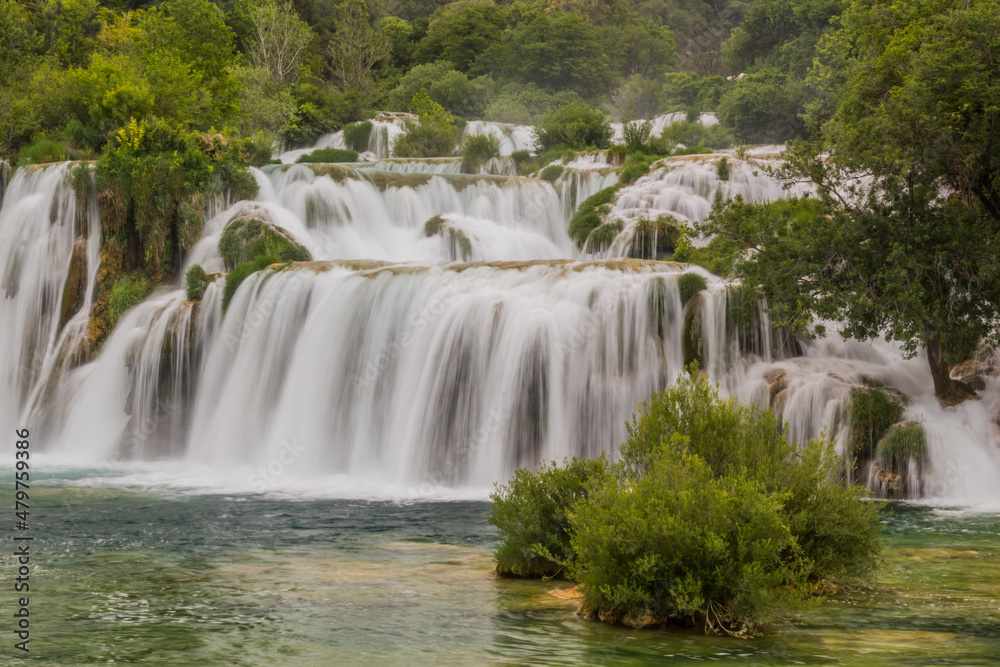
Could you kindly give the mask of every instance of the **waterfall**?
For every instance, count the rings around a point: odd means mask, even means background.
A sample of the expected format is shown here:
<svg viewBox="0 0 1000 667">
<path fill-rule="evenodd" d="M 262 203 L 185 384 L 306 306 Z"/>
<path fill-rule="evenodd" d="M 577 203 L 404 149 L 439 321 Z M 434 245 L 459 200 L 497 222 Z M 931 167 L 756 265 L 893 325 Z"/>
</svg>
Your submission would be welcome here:
<svg viewBox="0 0 1000 667">
<path fill-rule="evenodd" d="M 727 392 L 779 411 L 795 440 L 830 435 L 846 457 L 846 409 L 852 386 L 882 385 L 909 397 L 903 418 L 924 424 L 929 454 L 913 494 L 943 502 L 990 504 L 1000 497 L 1000 378 L 988 378 L 981 399 L 942 409 L 933 395 L 926 359 L 904 359 L 895 344 L 845 341 L 834 335 L 815 342 L 790 341 L 761 314 L 746 320 L 719 278 L 680 264 L 615 257 L 581 259 L 566 234 L 569 212 L 561 193 L 576 182 L 576 199 L 588 190 L 584 178 L 614 178 L 599 156 L 568 167 L 555 183 L 523 178 L 435 173 L 401 164 L 397 171 L 340 165 L 277 165 L 254 171 L 261 190 L 256 202 L 218 203 L 183 268 L 199 262 L 210 273 L 223 269 L 217 241 L 230 221 L 253 216 L 282 228 L 308 249 L 317 261 L 262 271 L 246 280 L 222 314 L 220 282 L 209 284 L 201 303 L 186 302 L 180 276 L 124 315 L 93 360 L 85 352 L 87 317 L 96 284 L 102 235 L 95 197 L 79 202 L 67 181 L 71 164 L 16 170 L 0 211 L 4 391 L 0 420 L 9 429 L 29 424 L 41 453 L 83 466 L 118 460 L 165 466 L 136 483 L 183 479 L 211 488 L 411 496 L 465 489 L 478 496 L 517 467 L 557 457 L 615 451 L 637 402 L 670 384 L 692 358 Z M 717 192 L 760 201 L 788 195 L 758 165 L 731 157 L 729 180 L 719 180 L 714 155 L 671 159 L 620 192 L 610 214 L 626 222 L 666 214 L 689 220 L 703 219 Z M 682 305 L 676 279 L 685 271 L 701 272 L 709 287 Z M 845 473 L 877 487 L 875 473 L 845 465 Z"/>
</svg>

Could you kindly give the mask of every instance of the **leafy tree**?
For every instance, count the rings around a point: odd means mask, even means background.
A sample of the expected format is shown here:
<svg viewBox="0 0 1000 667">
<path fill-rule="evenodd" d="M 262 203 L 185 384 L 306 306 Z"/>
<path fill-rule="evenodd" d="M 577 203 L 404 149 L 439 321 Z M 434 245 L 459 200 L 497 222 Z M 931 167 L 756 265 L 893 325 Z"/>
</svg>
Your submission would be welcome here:
<svg viewBox="0 0 1000 667">
<path fill-rule="evenodd" d="M 1000 137 L 1000 61 L 1000 3 L 994 0 L 906 3 L 857 0 L 845 17 L 841 44 L 849 46 L 847 73 L 838 111 L 823 130 L 823 143 L 799 145 L 789 159 L 789 176 L 811 180 L 818 188 L 819 200 L 757 207 L 737 201 L 716 212 L 708 229 L 756 251 L 734 265 L 744 283 L 759 288 L 781 320 L 802 329 L 813 317 L 843 321 L 843 334 L 862 340 L 880 335 L 900 342 L 907 354 L 925 348 L 937 395 L 947 404 L 972 396 L 971 389 L 950 377 L 947 359 L 963 357 L 980 338 L 996 334 L 1000 316 L 1000 158 L 995 148 Z"/>
<path fill-rule="evenodd" d="M 335 81 L 343 92 L 355 91 L 364 96 L 372 94 L 371 70 L 389 54 L 392 46 L 387 36 L 373 26 L 372 18 L 364 0 L 347 0 L 337 7 L 336 29 L 335 38 L 327 45 L 327 54 L 330 60 L 330 68 Z"/>
<path fill-rule="evenodd" d="M 621 77 L 639 76 L 657 78 L 665 71 L 676 66 L 678 59 L 677 49 L 672 32 L 668 27 L 658 26 L 653 22 L 626 11 L 614 11 L 603 29 L 605 46 L 613 71 Z"/>
<path fill-rule="evenodd" d="M 808 98 L 808 91 L 804 80 L 792 77 L 775 68 L 764 68 L 735 83 L 722 95 L 716 110 L 721 121 L 733 130 L 740 139 L 747 143 L 779 143 L 805 135 L 805 124 L 801 116 Z"/>
<path fill-rule="evenodd" d="M 397 139 L 393 150 L 396 157 L 437 157 L 452 155 L 458 140 L 458 131 L 453 118 L 442 106 L 431 99 L 426 90 L 422 90 L 414 96 L 410 106 L 410 111 L 418 116 L 418 122 L 407 122 L 407 132 Z"/>
<path fill-rule="evenodd" d="M 488 78 L 483 77 L 471 80 L 463 73 L 452 69 L 446 61 L 414 66 L 400 80 L 397 86 L 386 98 L 386 107 L 392 110 L 406 110 L 415 95 L 422 89 L 426 89 L 431 99 L 440 104 L 448 111 L 463 117 L 481 115 L 490 92 L 491 83 Z"/>
<path fill-rule="evenodd" d="M 254 66 L 265 70 L 273 82 L 278 83 L 292 82 L 296 79 L 305 49 L 313 37 L 312 31 L 307 24 L 298 17 L 290 1 L 279 5 L 275 0 L 268 0 L 253 8 L 251 15 L 253 30 L 247 40 L 247 55 Z"/>
<path fill-rule="evenodd" d="M 601 31 L 581 15 L 570 13 L 539 14 L 522 26 L 505 33 L 503 42 L 494 46 L 484 56 L 483 65 L 489 67 L 491 71 L 515 81 L 534 84 L 546 91 L 572 91 L 586 99 L 592 99 L 609 91 L 613 78 L 611 63 L 606 51 Z"/>
<path fill-rule="evenodd" d="M 499 41 L 507 25 L 506 12 L 491 0 L 460 0 L 446 5 L 437 10 L 432 17 L 425 35 L 416 48 L 415 59 L 419 64 L 446 61 L 460 72 L 469 72 L 481 54 Z"/>
<path fill-rule="evenodd" d="M 610 145 L 611 135 L 610 123 L 604 113 L 581 102 L 575 102 L 553 109 L 545 114 L 535 129 L 537 146 L 540 152 L 559 146 L 581 149 L 591 147 L 606 148 Z"/>
</svg>

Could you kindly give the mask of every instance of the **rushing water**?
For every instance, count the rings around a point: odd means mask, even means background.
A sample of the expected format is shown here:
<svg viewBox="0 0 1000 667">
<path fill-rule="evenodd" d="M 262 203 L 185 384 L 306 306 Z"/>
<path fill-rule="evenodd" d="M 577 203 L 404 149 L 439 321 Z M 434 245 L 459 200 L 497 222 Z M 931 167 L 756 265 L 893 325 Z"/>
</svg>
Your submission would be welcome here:
<svg viewBox="0 0 1000 667">
<path fill-rule="evenodd" d="M 39 539 L 35 541 L 38 591 L 32 598 L 32 661 L 56 665 L 132 663 L 171 665 L 460 665 L 475 664 L 564 665 L 679 664 L 703 661 L 745 665 L 994 664 L 1000 649 L 1000 542 L 996 516 L 898 505 L 887 522 L 887 564 L 876 587 L 839 593 L 791 624 L 753 641 L 705 636 L 696 630 L 632 630 L 588 622 L 574 615 L 573 606 L 546 594 L 566 583 L 498 579 L 490 570 L 494 533 L 483 517 L 489 506 L 482 502 L 375 502 L 359 500 L 298 500 L 256 495 L 175 495 L 103 487 L 101 481 L 126 471 L 107 469 L 64 471 L 33 492 Z M 9 590 L 12 556 L 3 556 L 0 581 Z"/>
</svg>

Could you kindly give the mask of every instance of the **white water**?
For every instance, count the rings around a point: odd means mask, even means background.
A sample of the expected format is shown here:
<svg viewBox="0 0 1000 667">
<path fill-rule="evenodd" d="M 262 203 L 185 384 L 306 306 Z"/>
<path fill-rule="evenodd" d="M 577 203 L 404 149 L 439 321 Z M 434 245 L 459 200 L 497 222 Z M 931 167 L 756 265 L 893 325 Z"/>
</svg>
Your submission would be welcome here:
<svg viewBox="0 0 1000 667">
<path fill-rule="evenodd" d="M 59 332 L 58 306 L 73 244 L 81 232 L 72 192 L 63 184 L 67 168 L 63 165 L 15 175 L 0 212 L 3 282 L 3 427 L 32 425 L 38 448 L 58 460 L 88 467 L 124 460 L 125 484 L 149 483 L 225 489 L 409 496 L 485 495 L 493 481 L 505 478 L 513 468 L 572 453 L 586 455 L 615 450 L 637 401 L 670 383 L 683 366 L 682 331 L 685 314 L 673 283 L 681 267 L 663 262 L 524 261 L 573 257 L 562 203 L 551 185 L 537 181 L 422 174 L 420 183 L 406 181 L 413 173 L 378 179 L 317 176 L 305 165 L 257 172 L 261 201 L 237 204 L 210 220 L 187 261 L 220 271 L 216 242 L 226 222 L 246 214 L 265 218 L 289 231 L 318 259 L 354 261 L 261 273 L 245 281 L 222 318 L 219 284 L 211 285 L 199 306 L 186 303 L 180 287 L 161 290 L 124 316 L 94 362 L 73 368 L 59 350 L 82 330 L 75 319 Z M 929 460 L 922 493 L 936 502 L 987 505 L 1000 502 L 1000 431 L 994 422 L 1000 407 L 1000 379 L 991 379 L 982 399 L 944 410 L 935 402 L 925 360 L 904 360 L 892 344 L 843 342 L 835 337 L 808 345 L 800 358 L 777 352 L 768 325 L 736 331 L 727 314 L 725 289 L 710 275 L 711 291 L 698 297 L 704 366 L 723 388 L 748 401 L 768 402 L 773 370 L 784 370 L 783 414 L 794 438 L 814 437 L 825 430 L 844 443 L 841 415 L 850 386 L 875 379 L 911 396 L 904 418 L 922 421 L 929 435 Z M 736 163 L 729 182 L 717 182 L 711 162 L 682 160 L 623 191 L 615 211 L 665 211 L 694 220 L 721 188 L 756 200 L 783 196 L 780 186 Z M 422 225 L 435 214 L 470 238 L 475 265 L 458 265 L 444 233 L 427 238 Z M 91 206 L 88 246 L 88 295 L 93 291 L 100 235 L 97 211 Z"/>
</svg>

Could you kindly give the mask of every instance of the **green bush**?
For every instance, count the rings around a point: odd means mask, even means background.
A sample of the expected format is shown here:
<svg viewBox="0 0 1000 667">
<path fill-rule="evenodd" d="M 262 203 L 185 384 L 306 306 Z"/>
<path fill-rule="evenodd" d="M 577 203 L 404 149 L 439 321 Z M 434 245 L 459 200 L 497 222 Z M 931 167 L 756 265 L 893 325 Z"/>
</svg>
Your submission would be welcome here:
<svg viewBox="0 0 1000 667">
<path fill-rule="evenodd" d="M 641 154 L 633 154 L 628 157 L 620 169 L 618 174 L 619 182 L 625 184 L 632 184 L 642 176 L 648 173 L 652 165 L 653 160 Z"/>
<path fill-rule="evenodd" d="M 292 239 L 282 230 L 258 219 L 245 218 L 232 221 L 225 229 L 218 243 L 218 249 L 227 269 L 231 270 L 238 265 L 259 256 L 272 256 L 283 262 L 311 261 L 312 257 L 308 251 Z"/>
<path fill-rule="evenodd" d="M 345 125 L 343 129 L 343 137 L 345 142 L 350 149 L 359 152 L 364 152 L 368 150 L 370 136 L 374 126 L 372 122 L 368 120 Z"/>
<path fill-rule="evenodd" d="M 538 178 L 553 183 L 561 177 L 565 171 L 565 167 L 561 165 L 550 165 L 546 167 L 539 173 Z"/>
<path fill-rule="evenodd" d="M 564 146 L 581 150 L 592 147 L 605 149 L 610 145 L 612 134 L 610 123 L 604 113 L 581 102 L 574 102 L 551 110 L 543 116 L 535 130 L 537 150 L 544 151 L 555 147 Z"/>
<path fill-rule="evenodd" d="M 200 301 L 203 297 L 208 284 L 208 278 L 206 273 L 202 267 L 196 264 L 189 268 L 185 275 L 186 296 L 189 301 Z"/>
<path fill-rule="evenodd" d="M 148 278 L 140 273 L 133 273 L 120 276 L 115 282 L 110 292 L 107 309 L 107 315 L 110 326 L 114 327 L 124 314 L 134 306 L 142 302 L 152 290 L 153 285 Z"/>
<path fill-rule="evenodd" d="M 571 516 L 571 542 L 576 556 L 570 574 L 583 588 L 582 612 L 612 622 L 643 626 L 662 623 L 697 624 L 707 632 L 728 632 L 746 637 L 764 625 L 788 618 L 806 602 L 806 563 L 782 511 L 782 495 L 768 492 L 753 479 L 739 476 L 718 476 L 702 457 L 687 452 L 687 438 L 675 433 L 654 451 L 642 475 L 613 478 L 576 507 Z"/>
<path fill-rule="evenodd" d="M 876 457 L 885 464 L 901 469 L 905 469 L 907 463 L 910 459 L 919 462 L 925 461 L 927 455 L 925 430 L 920 423 L 912 421 L 893 425 L 877 444 L 876 451 Z"/>
<path fill-rule="evenodd" d="M 646 145 L 650 138 L 652 127 L 651 121 L 639 120 L 624 123 L 623 128 L 623 141 L 626 148 L 632 152 L 642 151 Z"/>
<path fill-rule="evenodd" d="M 526 166 L 531 164 L 533 161 L 530 151 L 524 150 L 514 151 L 511 155 L 516 167 L 518 174 L 524 175 Z"/>
<path fill-rule="evenodd" d="M 499 138 L 491 134 L 478 134 L 463 137 L 459 146 L 459 152 L 462 157 L 463 169 L 466 173 L 477 173 L 480 168 L 492 159 L 500 157 L 501 142 Z"/>
<path fill-rule="evenodd" d="M 722 399 L 705 375 L 692 377 L 683 377 L 666 391 L 654 394 L 641 405 L 628 428 L 629 437 L 621 448 L 622 462 L 636 474 L 640 474 L 655 457 L 660 445 L 676 434 L 688 439 L 687 451 L 704 459 L 717 476 L 747 477 L 756 481 L 767 491 L 787 495 L 785 510 L 790 518 L 789 523 L 807 560 L 812 564 L 808 572 L 810 580 L 864 579 L 873 574 L 878 564 L 881 551 L 876 504 L 858 502 L 867 493 L 862 489 L 836 481 L 844 463 L 829 442 L 792 443 L 783 434 L 782 423 L 769 409 L 740 405 L 731 397 Z"/>
<path fill-rule="evenodd" d="M 770 623 L 794 616 L 824 584 L 871 578 L 881 559 L 879 504 L 862 501 L 865 491 L 836 480 L 842 462 L 829 442 L 790 443 L 782 434 L 780 421 L 768 410 L 722 398 L 704 375 L 682 376 L 672 387 L 639 406 L 620 451 L 621 461 L 613 466 L 600 459 L 593 470 L 577 459 L 562 468 L 552 463 L 537 473 L 518 471 L 510 485 L 497 489 L 490 521 L 501 528 L 497 572 L 525 576 L 564 572 L 581 584 L 583 613 L 593 618 L 642 627 L 665 623 L 696 624 L 706 631 L 748 636 Z"/>
<path fill-rule="evenodd" d="M 605 474 L 609 465 L 606 458 L 585 460 L 574 457 L 565 461 L 561 466 L 554 463 L 542 466 L 536 473 L 520 468 L 506 485 L 497 485 L 491 496 L 493 503 L 487 517 L 489 522 L 498 528 L 499 545 L 495 553 L 498 575 L 525 577 L 546 577 L 564 574 L 566 565 L 573 557 L 570 541 L 569 514 L 580 500 L 586 498 L 593 484 Z"/>
<path fill-rule="evenodd" d="M 586 246 L 589 252 L 597 252 L 605 250 L 614 240 L 624 227 L 621 221 L 616 220 L 610 222 L 604 223 L 597 227 L 588 237 L 586 242 Z"/>
<path fill-rule="evenodd" d="M 266 269 L 272 265 L 282 263 L 281 259 L 275 256 L 262 255 L 240 264 L 227 274 L 224 287 L 222 307 L 225 312 L 231 300 L 244 280 L 248 277 L 259 271 Z"/>
<path fill-rule="evenodd" d="M 718 150 L 732 147 L 733 139 L 727 130 L 720 124 L 707 127 L 698 121 L 692 122 L 687 121 L 674 123 L 665 127 L 660 138 L 669 145 L 683 144 L 688 147 L 699 145 L 708 149 Z M 702 152 L 713 152 L 710 150 L 706 150 Z"/>
<path fill-rule="evenodd" d="M 615 187 L 609 187 L 594 194 L 582 202 L 570 222 L 568 233 L 571 239 L 575 240 L 578 246 L 582 249 L 591 233 L 604 223 L 603 216 L 606 212 L 606 208 L 614 201 L 616 189 Z"/>
<path fill-rule="evenodd" d="M 428 96 L 426 90 L 422 90 L 413 97 L 410 110 L 418 115 L 419 120 L 415 122 L 408 122 L 406 132 L 396 140 L 393 151 L 396 157 L 413 158 L 450 156 L 454 151 L 459 132 L 454 122 L 454 118 Z"/>
<path fill-rule="evenodd" d="M 881 388 L 869 387 L 854 387 L 850 390 L 848 409 L 848 424 L 849 428 L 848 449 L 852 455 L 860 458 L 869 457 L 874 454 L 878 443 L 886 432 L 902 417 L 903 405 L 894 397 Z"/>
<path fill-rule="evenodd" d="M 66 146 L 61 142 L 50 139 L 44 138 L 36 141 L 20 152 L 20 163 L 40 164 L 64 161 L 66 158 Z"/>
<path fill-rule="evenodd" d="M 357 161 L 358 155 L 358 151 L 351 150 L 328 148 L 314 150 L 310 153 L 301 156 L 296 163 L 352 163 Z"/>
<path fill-rule="evenodd" d="M 731 174 L 731 168 L 728 162 L 728 158 L 724 156 L 716 163 L 716 173 L 719 180 L 724 181 L 728 181 Z"/>
<path fill-rule="evenodd" d="M 700 291 L 707 289 L 707 281 L 702 275 L 695 273 L 688 272 L 680 275 L 677 280 L 677 284 L 680 295 L 681 302 L 684 306 Z"/>
</svg>

